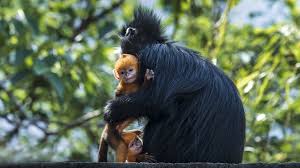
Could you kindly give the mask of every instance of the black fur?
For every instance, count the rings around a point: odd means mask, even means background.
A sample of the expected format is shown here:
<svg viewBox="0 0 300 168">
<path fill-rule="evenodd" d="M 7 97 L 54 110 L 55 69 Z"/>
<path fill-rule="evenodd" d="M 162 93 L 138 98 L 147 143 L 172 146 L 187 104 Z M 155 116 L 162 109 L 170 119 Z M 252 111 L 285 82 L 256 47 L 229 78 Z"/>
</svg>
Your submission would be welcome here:
<svg viewBox="0 0 300 168">
<path fill-rule="evenodd" d="M 208 61 L 201 57 L 195 52 L 184 47 L 178 46 L 174 43 L 166 42 L 161 33 L 160 22 L 152 11 L 138 9 L 135 13 L 134 21 L 128 25 L 140 31 L 147 31 L 153 30 L 152 34 L 143 34 L 142 36 L 126 37 L 122 41 L 122 53 L 132 52 L 138 55 L 142 69 L 148 68 L 154 70 L 155 74 L 155 78 L 149 87 L 127 96 L 122 96 L 109 101 L 105 109 L 105 120 L 111 123 L 119 122 L 131 117 L 140 117 L 145 116 L 150 119 L 144 130 L 144 151 L 154 156 L 158 162 L 216 162 L 237 163 L 241 162 L 243 153 L 245 133 L 245 126 L 244 109 L 237 90 L 233 82 L 220 70 Z"/>
<path fill-rule="evenodd" d="M 155 15 L 153 11 L 150 10 L 145 8 L 140 7 L 135 10 L 134 15 L 134 20 L 128 24 L 124 25 L 120 33 L 121 38 L 122 36 L 121 48 L 124 53 L 131 54 L 137 54 L 137 50 L 138 51 L 142 48 L 144 48 L 146 44 L 161 43 L 165 43 L 167 39 L 166 37 L 162 35 L 163 31 L 160 25 L 160 19 Z M 134 35 L 129 36 L 125 33 L 128 28 L 132 28 L 136 29 L 136 31 Z"/>
</svg>

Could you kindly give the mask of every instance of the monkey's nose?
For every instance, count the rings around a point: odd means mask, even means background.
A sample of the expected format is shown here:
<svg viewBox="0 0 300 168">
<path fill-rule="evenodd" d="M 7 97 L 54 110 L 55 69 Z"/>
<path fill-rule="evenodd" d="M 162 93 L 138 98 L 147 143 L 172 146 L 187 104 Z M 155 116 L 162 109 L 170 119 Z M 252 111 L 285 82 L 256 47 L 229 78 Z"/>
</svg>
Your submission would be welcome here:
<svg viewBox="0 0 300 168">
<path fill-rule="evenodd" d="M 126 29 L 125 37 L 126 36 L 131 36 L 135 34 L 136 33 L 136 29 L 134 28 L 129 27 L 129 28 Z"/>
</svg>

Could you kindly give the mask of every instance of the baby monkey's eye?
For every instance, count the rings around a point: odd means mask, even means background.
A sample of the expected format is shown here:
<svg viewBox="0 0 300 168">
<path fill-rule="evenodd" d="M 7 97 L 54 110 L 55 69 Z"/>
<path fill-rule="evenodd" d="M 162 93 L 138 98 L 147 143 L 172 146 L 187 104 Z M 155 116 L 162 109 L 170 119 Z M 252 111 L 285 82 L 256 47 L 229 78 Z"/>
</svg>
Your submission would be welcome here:
<svg viewBox="0 0 300 168">
<path fill-rule="evenodd" d="M 132 72 L 133 71 L 132 67 L 130 70 L 129 68 L 129 72 Z"/>
<path fill-rule="evenodd" d="M 124 71 L 121 71 L 122 76 L 124 73 Z"/>
</svg>

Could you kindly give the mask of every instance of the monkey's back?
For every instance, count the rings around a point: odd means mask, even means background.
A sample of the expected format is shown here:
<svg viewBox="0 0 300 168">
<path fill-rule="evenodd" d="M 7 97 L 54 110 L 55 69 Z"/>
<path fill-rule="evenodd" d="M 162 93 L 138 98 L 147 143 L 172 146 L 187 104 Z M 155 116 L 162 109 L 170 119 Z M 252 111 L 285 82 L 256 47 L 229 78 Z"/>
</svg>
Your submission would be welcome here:
<svg viewBox="0 0 300 168">
<path fill-rule="evenodd" d="M 148 103 L 156 107 L 155 110 L 148 112 L 149 121 L 144 130 L 144 151 L 154 155 L 158 162 L 213 162 L 238 163 L 242 161 L 245 133 L 245 119 L 243 106 L 237 90 L 234 84 L 222 71 L 205 59 L 200 57 L 198 53 L 183 47 L 177 46 L 174 44 L 155 44 L 148 47 L 139 53 L 141 63 L 146 65 L 153 69 L 157 74 L 154 82 L 148 90 L 152 99 L 147 99 Z"/>
</svg>

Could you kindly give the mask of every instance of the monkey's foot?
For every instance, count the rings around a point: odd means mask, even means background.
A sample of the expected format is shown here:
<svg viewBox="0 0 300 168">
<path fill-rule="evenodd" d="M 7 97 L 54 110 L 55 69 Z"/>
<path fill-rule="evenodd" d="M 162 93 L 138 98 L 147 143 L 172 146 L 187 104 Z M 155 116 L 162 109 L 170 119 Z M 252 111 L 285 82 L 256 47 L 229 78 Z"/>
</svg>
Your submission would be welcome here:
<svg viewBox="0 0 300 168">
<path fill-rule="evenodd" d="M 153 80 L 154 78 L 154 71 L 150 69 L 146 69 L 145 78 L 148 80 Z"/>
<path fill-rule="evenodd" d="M 149 155 L 148 153 L 143 153 L 145 154 L 139 154 L 136 159 L 138 163 L 139 162 L 144 162 L 153 163 L 157 162 L 157 161 L 153 155 Z"/>
</svg>

